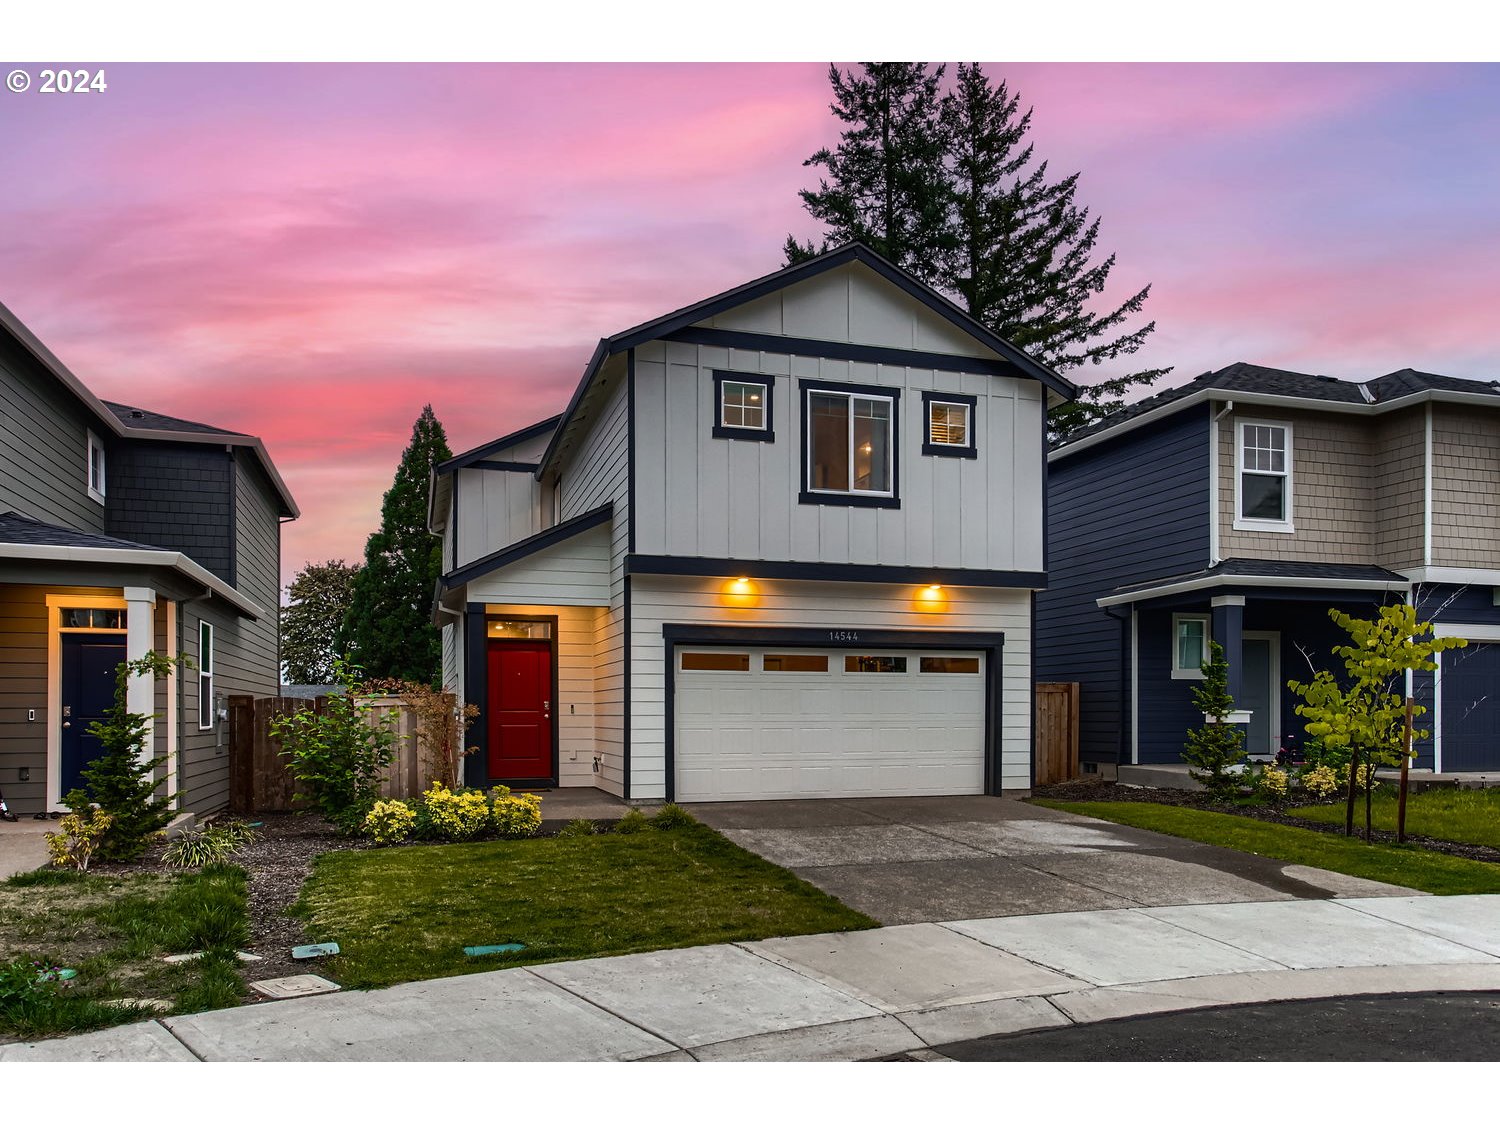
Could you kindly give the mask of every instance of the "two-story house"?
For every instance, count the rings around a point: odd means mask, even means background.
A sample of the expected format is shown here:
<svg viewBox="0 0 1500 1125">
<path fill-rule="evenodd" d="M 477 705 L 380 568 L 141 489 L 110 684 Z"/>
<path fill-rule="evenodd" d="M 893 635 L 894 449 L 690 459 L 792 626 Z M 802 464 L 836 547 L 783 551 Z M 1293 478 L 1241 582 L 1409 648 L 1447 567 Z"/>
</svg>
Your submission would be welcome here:
<svg viewBox="0 0 1500 1125">
<path fill-rule="evenodd" d="M 299 511 L 259 438 L 100 400 L 9 311 L 0 305 L 0 659 L 0 790 L 17 813 L 55 812 L 100 748 L 88 729 L 112 703 L 117 666 L 151 651 L 192 661 L 163 683 L 138 676 L 127 689 L 130 710 L 153 716 L 150 753 L 163 759 L 164 789 L 183 811 L 207 812 L 227 803 L 228 739 L 222 700 L 231 691 L 274 696 L 279 680 L 280 523 Z"/>
<path fill-rule="evenodd" d="M 444 569 L 434 611 L 444 635 L 444 682 L 480 711 L 464 776 L 470 785 L 595 786 L 628 799 L 718 800 L 1024 791 L 1032 781 L 1032 595 L 1044 582 L 1044 417 L 1048 404 L 1072 397 L 1074 387 L 863 246 L 848 245 L 600 341 L 565 412 L 469 451 L 435 469 L 429 527 L 443 538 Z"/>
<path fill-rule="evenodd" d="M 1360 383 L 1239 363 L 1136 403 L 1058 443 L 1049 455 L 1050 587 L 1038 597 L 1038 676 L 1081 682 L 1082 754 L 1088 769 L 1179 761 L 1185 732 L 1204 721 L 1189 695 L 1213 639 L 1223 645 L 1250 752 L 1262 758 L 1306 736 L 1286 681 L 1309 679 L 1315 667 L 1341 671 L 1330 650 L 1348 636 L 1327 617 L 1330 606 L 1367 617 L 1382 602 L 1410 599 L 1441 634 L 1466 636 L 1471 646 L 1442 654 L 1438 673 L 1415 676 L 1412 686 L 1432 735 L 1418 744 L 1418 766 L 1451 772 L 1500 769 L 1500 643 L 1500 535 L 1500 391 L 1496 385 L 1405 370 Z"/>
</svg>

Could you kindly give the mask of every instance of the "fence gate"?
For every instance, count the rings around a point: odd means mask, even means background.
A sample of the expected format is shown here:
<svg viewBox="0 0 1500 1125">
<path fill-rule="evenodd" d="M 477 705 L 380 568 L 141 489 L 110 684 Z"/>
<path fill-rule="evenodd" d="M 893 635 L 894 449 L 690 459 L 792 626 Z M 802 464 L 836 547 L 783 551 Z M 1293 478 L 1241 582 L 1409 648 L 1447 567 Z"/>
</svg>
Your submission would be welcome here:
<svg viewBox="0 0 1500 1125">
<path fill-rule="evenodd" d="M 1039 786 L 1055 784 L 1079 777 L 1079 712 L 1080 684 L 1070 683 L 1036 683 L 1036 745 L 1035 784 Z"/>
</svg>

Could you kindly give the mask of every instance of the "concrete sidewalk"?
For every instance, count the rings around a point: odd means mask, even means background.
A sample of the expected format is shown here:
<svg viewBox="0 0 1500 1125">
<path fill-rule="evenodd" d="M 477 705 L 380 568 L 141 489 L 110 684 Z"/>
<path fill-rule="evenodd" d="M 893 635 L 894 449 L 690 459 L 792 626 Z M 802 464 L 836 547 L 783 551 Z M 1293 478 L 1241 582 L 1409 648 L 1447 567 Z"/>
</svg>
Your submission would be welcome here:
<svg viewBox="0 0 1500 1125">
<path fill-rule="evenodd" d="M 372 992 L 345 992 L 153 1021 L 67 1039 L 0 1047 L 0 1060 L 455 1060 L 828 1060 L 877 1058 L 983 1036 L 1183 1009 L 1271 1000 L 1433 990 L 1500 990 L 1500 896 L 1425 896 L 1276 901 L 1123 909 L 920 924 L 550 964 L 407 984 Z"/>
</svg>

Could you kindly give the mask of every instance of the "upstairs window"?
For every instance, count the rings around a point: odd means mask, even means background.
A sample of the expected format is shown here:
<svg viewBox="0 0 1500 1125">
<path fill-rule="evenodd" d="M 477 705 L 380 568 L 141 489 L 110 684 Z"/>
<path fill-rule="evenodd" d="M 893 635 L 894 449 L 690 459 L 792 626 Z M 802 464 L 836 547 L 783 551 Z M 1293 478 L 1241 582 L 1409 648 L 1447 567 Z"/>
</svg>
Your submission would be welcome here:
<svg viewBox="0 0 1500 1125">
<path fill-rule="evenodd" d="M 86 445 L 87 469 L 86 478 L 89 497 L 101 504 L 105 502 L 106 484 L 106 458 L 104 446 L 95 434 L 88 432 Z"/>
<path fill-rule="evenodd" d="M 1235 528 L 1242 530 L 1292 532 L 1292 433 L 1288 424 L 1247 421 L 1237 423 L 1237 475 Z"/>
<path fill-rule="evenodd" d="M 973 458 L 977 456 L 973 422 L 978 401 L 972 396 L 924 391 L 923 400 L 925 426 L 923 455 L 947 456 Z"/>
<path fill-rule="evenodd" d="M 715 419 L 712 434 L 717 439 L 774 441 L 772 404 L 774 383 L 773 377 L 724 371 L 714 371 Z"/>
<path fill-rule="evenodd" d="M 880 388 L 843 388 L 836 384 L 804 384 L 805 408 L 804 492 L 800 498 L 803 503 L 898 507 L 896 476 L 895 421 L 898 399 L 895 391 L 882 392 Z"/>
</svg>

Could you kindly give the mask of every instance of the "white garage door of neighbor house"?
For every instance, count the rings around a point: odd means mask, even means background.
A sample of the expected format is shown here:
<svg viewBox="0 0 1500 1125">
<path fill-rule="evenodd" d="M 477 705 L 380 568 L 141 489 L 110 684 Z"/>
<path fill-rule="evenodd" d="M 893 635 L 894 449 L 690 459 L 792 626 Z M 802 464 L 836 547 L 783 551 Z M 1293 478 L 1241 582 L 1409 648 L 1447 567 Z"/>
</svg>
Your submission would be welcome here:
<svg viewBox="0 0 1500 1125">
<path fill-rule="evenodd" d="M 981 794 L 984 785 L 985 659 L 984 653 L 884 650 L 736 649 L 683 646 L 676 651 L 676 799 L 683 802 L 798 798 Z"/>
</svg>

